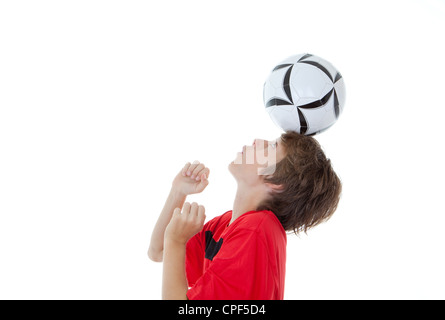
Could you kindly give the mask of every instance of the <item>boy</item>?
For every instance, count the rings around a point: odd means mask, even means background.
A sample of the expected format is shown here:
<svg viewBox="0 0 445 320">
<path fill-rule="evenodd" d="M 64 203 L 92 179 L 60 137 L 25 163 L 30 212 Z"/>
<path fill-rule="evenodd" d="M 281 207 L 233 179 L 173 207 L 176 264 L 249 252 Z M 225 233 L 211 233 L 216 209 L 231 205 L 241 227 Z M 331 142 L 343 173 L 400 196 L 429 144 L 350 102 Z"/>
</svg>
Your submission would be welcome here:
<svg viewBox="0 0 445 320">
<path fill-rule="evenodd" d="M 174 179 L 170 193 L 153 231 L 148 256 L 155 261 L 163 261 L 162 299 L 278 299 L 283 300 L 286 256 L 286 231 L 305 232 L 310 228 L 330 218 L 336 209 L 341 193 L 341 183 L 317 141 L 313 138 L 288 131 L 275 141 L 255 140 L 252 146 L 245 146 L 229 166 L 229 170 L 237 182 L 237 190 L 232 210 L 204 224 L 205 210 L 202 205 L 185 203 L 186 195 L 202 192 L 208 184 L 209 169 L 199 162 L 187 163 Z M 263 156 L 267 161 L 261 161 Z"/>
</svg>

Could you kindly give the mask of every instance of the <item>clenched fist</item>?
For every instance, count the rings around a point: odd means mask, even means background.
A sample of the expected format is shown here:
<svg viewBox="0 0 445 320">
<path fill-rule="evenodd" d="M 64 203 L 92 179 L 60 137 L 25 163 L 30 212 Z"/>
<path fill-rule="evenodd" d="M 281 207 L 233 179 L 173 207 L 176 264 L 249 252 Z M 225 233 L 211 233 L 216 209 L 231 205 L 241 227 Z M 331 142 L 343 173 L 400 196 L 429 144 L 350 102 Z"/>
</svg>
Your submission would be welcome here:
<svg viewBox="0 0 445 320">
<path fill-rule="evenodd" d="M 201 163 L 197 161 L 192 162 L 194 163 L 187 162 L 185 165 L 175 178 L 172 184 L 172 188 L 176 191 L 183 195 L 188 195 L 202 192 L 206 188 L 208 184 L 208 178 L 210 170 Z"/>
<path fill-rule="evenodd" d="M 189 239 L 201 230 L 203 226 L 206 217 L 205 214 L 205 208 L 201 205 L 199 205 L 195 202 L 191 204 L 187 202 L 183 205 L 182 213 L 180 208 L 176 208 L 173 212 L 172 217 L 165 231 L 165 241 L 173 241 L 185 245 Z"/>
</svg>

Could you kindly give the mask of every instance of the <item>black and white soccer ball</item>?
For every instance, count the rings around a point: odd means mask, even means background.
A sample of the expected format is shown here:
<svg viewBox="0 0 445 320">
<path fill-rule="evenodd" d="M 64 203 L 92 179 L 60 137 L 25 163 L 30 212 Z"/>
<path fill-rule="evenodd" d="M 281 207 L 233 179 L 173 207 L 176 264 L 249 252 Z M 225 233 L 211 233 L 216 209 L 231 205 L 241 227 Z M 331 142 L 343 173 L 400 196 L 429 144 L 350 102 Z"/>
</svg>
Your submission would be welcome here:
<svg viewBox="0 0 445 320">
<path fill-rule="evenodd" d="M 263 96 L 266 109 L 275 124 L 285 131 L 290 130 L 306 135 L 313 135 L 325 131 L 336 122 L 343 110 L 345 102 L 345 87 L 343 77 L 332 64 L 321 58 L 311 54 L 300 54 L 287 58 L 274 68 L 264 84 Z"/>
</svg>

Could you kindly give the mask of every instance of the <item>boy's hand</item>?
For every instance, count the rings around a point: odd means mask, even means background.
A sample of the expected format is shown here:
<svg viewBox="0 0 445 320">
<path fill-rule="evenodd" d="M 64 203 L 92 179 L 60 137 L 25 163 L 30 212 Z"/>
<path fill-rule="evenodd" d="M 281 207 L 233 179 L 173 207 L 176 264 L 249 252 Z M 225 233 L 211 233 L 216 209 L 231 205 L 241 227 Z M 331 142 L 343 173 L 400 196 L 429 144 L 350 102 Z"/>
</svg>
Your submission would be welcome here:
<svg viewBox="0 0 445 320">
<path fill-rule="evenodd" d="M 202 192 L 206 188 L 208 184 L 208 177 L 210 172 L 208 168 L 204 166 L 205 165 L 196 161 L 192 163 L 192 164 L 188 162 L 178 174 L 175 178 L 172 184 L 172 188 L 176 191 L 184 195 L 188 195 Z"/>
<path fill-rule="evenodd" d="M 172 217 L 165 231 L 165 240 L 185 245 L 189 239 L 201 230 L 203 226 L 206 217 L 205 214 L 205 208 L 201 205 L 199 205 L 195 202 L 191 204 L 187 202 L 183 205 L 182 214 L 180 208 L 176 208 L 173 213 Z"/>
</svg>

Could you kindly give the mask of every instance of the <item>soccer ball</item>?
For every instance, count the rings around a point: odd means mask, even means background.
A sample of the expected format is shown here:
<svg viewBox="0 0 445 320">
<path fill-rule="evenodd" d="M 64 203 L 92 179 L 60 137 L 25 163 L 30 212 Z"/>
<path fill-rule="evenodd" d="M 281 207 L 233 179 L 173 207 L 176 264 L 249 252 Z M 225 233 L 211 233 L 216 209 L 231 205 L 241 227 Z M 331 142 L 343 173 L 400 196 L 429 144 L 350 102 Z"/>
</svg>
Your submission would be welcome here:
<svg viewBox="0 0 445 320">
<path fill-rule="evenodd" d="M 342 76 L 330 62 L 311 54 L 300 54 L 287 58 L 274 68 L 264 84 L 263 97 L 266 110 L 276 125 L 285 131 L 290 130 L 306 135 L 313 135 L 325 131 L 335 123 L 343 110 L 345 101 L 345 86 Z"/>
</svg>

